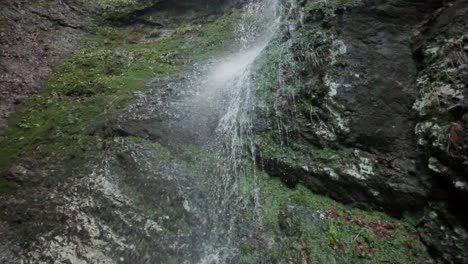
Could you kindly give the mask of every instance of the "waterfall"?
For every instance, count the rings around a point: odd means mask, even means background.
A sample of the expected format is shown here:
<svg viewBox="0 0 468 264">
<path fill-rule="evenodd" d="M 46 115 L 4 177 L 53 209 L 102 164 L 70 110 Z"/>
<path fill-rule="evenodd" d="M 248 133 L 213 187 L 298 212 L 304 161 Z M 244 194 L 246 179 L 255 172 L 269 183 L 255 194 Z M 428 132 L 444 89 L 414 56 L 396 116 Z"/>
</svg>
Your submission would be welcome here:
<svg viewBox="0 0 468 264">
<path fill-rule="evenodd" d="M 211 74 L 212 78 L 216 80 L 224 89 L 223 93 L 227 98 L 226 111 L 223 117 L 221 118 L 217 128 L 217 134 L 225 141 L 230 152 L 231 161 L 236 165 L 237 162 L 243 154 L 245 145 L 253 147 L 252 142 L 245 142 L 246 137 L 248 140 L 251 132 L 251 115 L 253 111 L 254 101 L 254 88 L 255 84 L 252 82 L 251 69 L 256 59 L 266 47 L 271 39 L 279 23 L 279 5 L 278 0 L 263 0 L 265 1 L 255 2 L 247 6 L 241 23 L 238 38 L 242 45 L 242 49 L 236 54 L 218 66 Z M 251 148 L 251 152 L 255 151 Z"/>
<path fill-rule="evenodd" d="M 208 183 L 211 187 L 209 196 L 211 201 L 208 215 L 212 224 L 211 228 L 214 235 L 209 241 L 205 241 L 205 252 L 200 261 L 202 263 L 224 263 L 237 254 L 235 235 L 238 235 L 237 226 L 243 221 L 242 210 L 255 210 L 255 208 L 246 208 L 239 186 L 239 173 L 242 160 L 246 154 L 250 153 L 253 157 L 255 151 L 252 136 L 252 116 L 254 108 L 255 83 L 252 78 L 254 63 L 267 46 L 277 29 L 280 21 L 278 0 L 264 0 L 262 1 L 253 1 L 245 6 L 238 28 L 237 40 L 240 47 L 239 51 L 213 64 L 202 79 L 198 87 L 198 92 L 193 101 L 197 108 L 205 108 L 205 111 L 215 111 L 219 113 L 219 120 L 215 130 L 214 140 L 220 143 L 224 150 L 222 155 L 228 158 L 223 164 L 225 168 Z"/>
</svg>

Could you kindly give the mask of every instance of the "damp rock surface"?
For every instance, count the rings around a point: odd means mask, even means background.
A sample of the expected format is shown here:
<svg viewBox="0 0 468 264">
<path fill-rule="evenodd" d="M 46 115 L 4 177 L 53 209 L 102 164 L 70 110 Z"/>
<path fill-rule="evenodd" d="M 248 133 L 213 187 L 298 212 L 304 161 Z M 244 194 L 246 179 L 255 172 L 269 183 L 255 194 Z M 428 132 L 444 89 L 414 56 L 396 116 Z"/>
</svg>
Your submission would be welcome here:
<svg viewBox="0 0 468 264">
<path fill-rule="evenodd" d="M 468 7 L 466 1 L 411 1 L 407 0 L 373 1 L 257 0 L 253 1 L 85 0 L 19 1 L 0 2 L 0 94 L 0 263 L 464 263 L 468 257 L 466 224 L 467 186 L 467 21 Z"/>
</svg>

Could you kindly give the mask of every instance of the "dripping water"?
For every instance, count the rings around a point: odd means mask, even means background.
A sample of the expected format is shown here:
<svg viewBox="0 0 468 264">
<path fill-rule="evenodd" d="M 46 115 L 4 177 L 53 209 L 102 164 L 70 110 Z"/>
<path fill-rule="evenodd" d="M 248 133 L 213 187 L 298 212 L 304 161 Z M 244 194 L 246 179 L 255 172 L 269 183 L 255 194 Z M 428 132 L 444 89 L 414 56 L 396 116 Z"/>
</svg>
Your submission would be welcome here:
<svg viewBox="0 0 468 264">
<path fill-rule="evenodd" d="M 278 27 L 280 19 L 278 0 L 264 0 L 262 1 L 253 1 L 245 7 L 238 28 L 237 40 L 240 47 L 239 51 L 213 64 L 207 72 L 199 81 L 195 88 L 197 92 L 191 103 L 194 108 L 201 112 L 210 111 L 218 112 L 219 119 L 212 138 L 223 146 L 223 155 L 228 157 L 223 165 L 224 169 L 219 172 L 214 178 L 210 178 L 209 206 L 207 215 L 210 219 L 210 235 L 204 246 L 204 253 L 199 262 L 204 263 L 225 263 L 238 254 L 236 245 L 239 223 L 243 221 L 242 210 L 254 210 L 260 219 L 258 190 L 253 192 L 255 208 L 248 209 L 239 187 L 242 159 L 249 155 L 253 160 L 255 149 L 252 136 L 252 116 L 254 109 L 255 83 L 252 78 L 253 70 L 256 60 L 266 48 Z"/>
</svg>

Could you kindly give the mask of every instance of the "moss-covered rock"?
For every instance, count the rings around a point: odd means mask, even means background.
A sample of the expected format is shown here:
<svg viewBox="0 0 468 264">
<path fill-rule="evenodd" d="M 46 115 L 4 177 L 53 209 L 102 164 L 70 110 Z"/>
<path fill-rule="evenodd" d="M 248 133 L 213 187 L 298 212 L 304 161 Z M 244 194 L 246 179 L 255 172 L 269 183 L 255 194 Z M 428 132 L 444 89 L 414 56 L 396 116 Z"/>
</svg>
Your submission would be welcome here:
<svg viewBox="0 0 468 264">
<path fill-rule="evenodd" d="M 191 76 L 199 74 L 214 58 L 239 48 L 235 38 L 240 11 L 233 9 L 220 16 L 210 11 L 205 19 L 200 14 L 218 7 L 201 7 L 199 0 L 192 3 L 203 10 L 199 15 L 183 15 L 157 20 L 158 12 L 145 12 L 149 6 L 172 6 L 170 1 L 112 0 L 81 1 L 111 23 L 137 21 L 131 25 L 101 24 L 81 43 L 76 51 L 56 67 L 43 92 L 29 100 L 10 122 L 9 128 L 0 140 L 0 224 L 1 242 L 8 241 L 6 254 L 0 260 L 33 262 L 146 263 L 208 262 L 219 258 L 236 263 L 433 263 L 423 242 L 431 246 L 431 250 L 449 261 L 464 261 L 467 235 L 456 218 L 431 211 L 405 219 L 405 210 L 419 209 L 425 204 L 429 188 L 424 169 L 418 167 L 415 156 L 421 153 L 408 143 L 414 138 L 407 133 L 412 124 L 407 103 L 411 94 L 401 89 L 416 73 L 409 55 L 411 41 L 407 40 L 409 29 L 434 8 L 393 1 L 365 6 L 359 1 L 284 1 L 284 14 L 280 29 L 254 66 L 253 79 L 257 86 L 253 137 L 248 139 L 256 148 L 255 165 L 245 159 L 233 161 L 216 140 L 204 141 L 207 135 L 212 136 L 211 108 L 203 108 L 204 121 L 192 120 L 184 96 L 192 91 Z M 464 46 L 465 38 L 453 39 L 440 52 L 432 46 L 426 51 L 429 65 L 420 73 L 421 99 L 415 106 L 423 119 L 417 127 L 417 135 L 430 149 L 445 153 L 429 160 L 429 168 L 450 175 L 455 170 L 438 159 L 448 153 L 463 161 L 463 146 L 456 140 L 466 117 L 461 102 Z M 455 101 L 456 107 L 446 111 L 425 99 L 435 93 L 437 102 L 449 105 Z M 402 56 L 395 57 L 395 63 L 381 62 L 382 54 L 401 50 Z M 449 58 L 449 71 L 438 71 L 441 62 Z M 395 70 L 395 86 L 389 85 L 390 70 Z M 54 21 L 73 29 L 78 27 L 61 19 Z M 458 114 L 454 123 L 446 119 L 447 112 Z M 454 188 L 466 188 L 464 181 L 455 181 Z M 396 219 L 374 209 L 384 210 L 402 218 Z M 40 1 L 40 7 L 45 8 L 56 2 Z M 0 19 L 0 31 L 11 25 Z M 445 141 L 439 140 L 446 131 L 453 132 Z M 49 13 L 35 12 L 37 16 L 50 19 Z M 394 136 L 400 128 L 404 135 Z"/>
<path fill-rule="evenodd" d="M 256 143 L 259 147 L 258 164 L 272 175 L 280 176 L 291 187 L 300 181 L 314 191 L 326 194 L 341 201 L 358 205 L 365 204 L 371 205 L 400 216 L 402 211 L 420 207 L 425 203 L 430 184 L 421 176 L 407 177 L 416 173 L 419 166 L 416 161 L 392 151 L 377 150 L 371 135 L 378 127 L 357 127 L 356 122 L 365 122 L 350 112 L 355 108 L 368 107 L 349 97 L 357 97 L 350 91 L 357 91 L 366 87 L 373 77 L 361 72 L 355 65 L 367 55 L 359 55 L 357 49 L 351 50 L 348 46 L 355 45 L 353 38 L 346 41 L 338 29 L 342 25 L 339 17 L 346 16 L 342 13 L 360 7 L 358 2 L 328 2 L 322 5 L 318 2 L 306 1 L 303 6 L 291 6 L 287 8 L 288 12 L 287 19 L 283 22 L 286 32 L 280 32 L 270 44 L 258 66 L 258 71 L 255 80 L 257 84 L 256 119 Z M 369 141 L 361 143 L 353 141 L 368 137 Z M 369 105 L 369 111 L 380 111 L 374 110 Z"/>
<path fill-rule="evenodd" d="M 96 9 L 97 13 L 104 14 L 105 17 L 111 18 L 115 19 L 125 17 L 137 11 L 143 10 L 153 6 L 162 1 L 160 0 L 143 1 L 139 0 L 100 0 L 98 1 L 84 1 L 89 5 Z"/>
<path fill-rule="evenodd" d="M 12 119 L 8 130 L 1 141 L 0 168 L 5 171 L 11 162 L 24 155 L 28 155 L 45 146 L 68 140 L 71 137 L 87 133 L 86 128 L 121 111 L 135 95 L 135 92 L 144 90 L 152 79 L 173 75 L 178 72 L 190 70 L 194 62 L 205 59 L 228 48 L 233 38 L 233 22 L 237 13 L 232 11 L 213 23 L 202 26 L 195 31 L 187 33 L 174 33 L 166 38 L 146 43 L 142 43 L 151 28 L 134 29 L 105 26 L 98 28 L 95 33 L 82 42 L 75 53 L 61 63 L 55 70 L 43 92 L 25 103 L 24 109 Z"/>
<path fill-rule="evenodd" d="M 292 1 L 285 3 L 286 13 L 281 32 L 273 40 L 258 63 L 256 101 L 255 142 L 258 146 L 257 165 L 269 174 L 278 177 L 290 187 L 303 184 L 312 190 L 358 207 L 379 209 L 400 217 L 405 210 L 420 211 L 427 205 L 427 201 L 437 196 L 450 199 L 450 205 L 458 204 L 452 213 L 465 220 L 466 185 L 463 179 L 466 138 L 465 109 L 463 102 L 466 91 L 462 75 L 465 71 L 465 38 L 461 32 L 466 26 L 455 9 L 466 9 L 465 3 L 445 6 L 433 13 L 439 6 L 435 2 L 431 5 L 413 5 L 408 2 L 369 3 L 365 5 L 358 1 Z M 451 262 L 457 262 L 458 256 L 441 244 L 453 245 L 449 237 L 445 242 L 435 245 L 437 255 L 446 250 Z M 436 14 L 428 22 L 418 14 Z M 450 16 L 455 16 L 454 27 L 447 27 Z M 467 241 L 462 235 L 452 235 L 461 241 Z M 453 219 L 450 224 L 457 227 L 461 224 Z M 448 31 L 452 38 L 446 40 L 444 32 Z M 420 115 L 420 122 L 416 122 L 416 109 Z M 418 148 L 417 140 L 427 149 Z M 417 89 L 420 93 L 419 100 L 412 106 L 418 96 Z M 428 152 L 431 157 L 423 158 Z M 435 176 L 430 170 L 443 177 Z M 375 16 L 375 11 L 383 16 Z M 413 35 L 415 29 L 419 35 Z"/>
<path fill-rule="evenodd" d="M 142 263 L 149 258 L 165 263 L 177 260 L 178 252 L 173 252 L 162 244 L 164 239 L 153 241 L 150 237 L 167 237 L 166 243 L 191 243 L 193 232 L 189 227 L 198 217 L 187 212 L 188 208 L 177 188 L 182 183 L 176 174 L 189 175 L 174 163 L 169 152 L 162 146 L 124 134 L 107 134 L 96 128 L 132 110 L 128 107 L 144 92 L 161 90 L 163 79 L 180 78 L 180 74 L 190 71 L 195 63 L 225 52 L 234 46 L 233 26 L 240 12 L 233 10 L 222 16 L 214 16 L 214 21 L 198 20 L 190 31 L 180 30 L 192 22 L 178 17 L 168 30 L 169 34 L 159 38 L 149 36 L 154 27 L 137 25 L 125 27 L 102 25 L 80 44 L 77 50 L 57 66 L 42 93 L 25 102 L 24 107 L 10 120 L 9 127 L 0 141 L 0 164 L 1 220 L 17 237 L 8 243 L 15 252 L 15 258 L 26 258 L 34 262 L 44 259 L 74 262 L 78 260 L 103 263 L 122 258 Z M 150 179 L 147 173 L 159 171 L 169 178 L 159 179 L 162 174 L 156 174 Z M 148 168 L 139 163 L 144 161 L 158 167 Z M 31 165 L 23 163 L 23 156 L 31 160 Z M 98 252 L 85 256 L 79 256 L 81 252 Z M 186 251 L 186 257 L 191 259 L 193 252 Z M 188 175 L 183 186 L 190 186 Z M 129 243 L 123 243 L 120 237 L 125 237 Z M 41 236 L 51 243 L 42 243 Z M 5 261 L 16 261 L 5 256 Z M 29 205 L 34 206 L 34 210 L 27 209 Z M 131 151 L 140 148 L 141 153 Z M 114 169 L 109 172 L 108 164 Z M 141 232 L 147 235 L 141 238 Z"/>
<path fill-rule="evenodd" d="M 467 150 L 467 136 L 465 132 L 467 128 L 467 123 L 464 116 L 468 110 L 466 103 L 466 81 L 463 76 L 467 74 L 467 52 L 464 47 L 467 43 L 465 35 L 457 38 L 448 39 L 429 44 L 422 52 L 425 67 L 420 73 L 418 79 L 418 86 L 420 97 L 413 106 L 420 116 L 420 121 L 417 125 L 415 131 L 419 138 L 419 144 L 425 147 L 430 152 L 429 167 L 435 173 L 449 178 L 452 186 L 467 197 L 468 191 L 465 187 L 468 180 L 464 176 L 468 170 L 466 165 L 468 161 Z"/>
<path fill-rule="evenodd" d="M 247 172 L 247 183 L 251 202 L 256 204 L 256 213 L 254 217 L 258 223 L 258 232 L 263 235 L 253 234 L 246 239 L 242 248 L 244 254 L 251 257 L 244 262 L 249 264 L 252 259 L 259 260 L 266 257 L 268 262 L 277 263 L 285 263 L 289 262 L 298 263 L 327 263 L 331 262 L 358 263 L 395 262 L 399 263 L 426 262 L 431 260 L 414 227 L 408 222 L 391 218 L 382 213 L 361 210 L 346 206 L 323 196 L 312 193 L 304 185 L 299 185 L 292 189 L 287 188 L 279 179 L 271 177 L 261 172 Z"/>
</svg>

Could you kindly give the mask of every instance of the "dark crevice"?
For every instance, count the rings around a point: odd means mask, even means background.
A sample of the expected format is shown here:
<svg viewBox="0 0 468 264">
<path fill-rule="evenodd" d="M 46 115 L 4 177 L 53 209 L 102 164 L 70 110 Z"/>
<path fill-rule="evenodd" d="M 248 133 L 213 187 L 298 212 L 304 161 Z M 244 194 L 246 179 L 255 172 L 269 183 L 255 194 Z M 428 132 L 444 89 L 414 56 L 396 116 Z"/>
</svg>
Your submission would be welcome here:
<svg viewBox="0 0 468 264">
<path fill-rule="evenodd" d="M 83 28 L 77 26 L 71 25 L 67 23 L 61 19 L 51 17 L 50 15 L 44 14 L 40 12 L 32 10 L 31 13 L 46 19 L 57 25 L 64 27 L 72 28 L 73 29 L 80 30 Z"/>
</svg>

